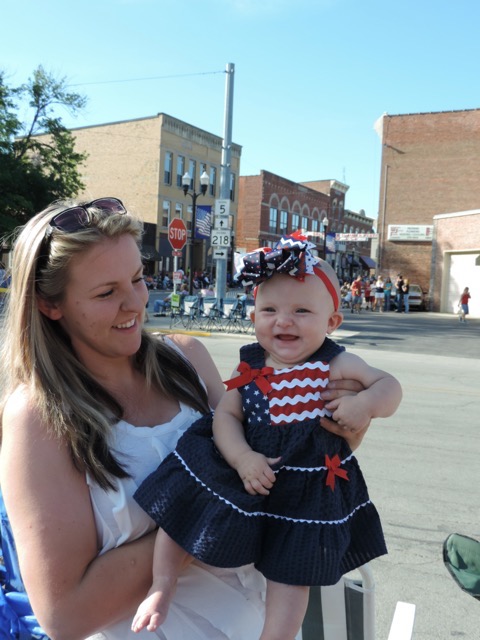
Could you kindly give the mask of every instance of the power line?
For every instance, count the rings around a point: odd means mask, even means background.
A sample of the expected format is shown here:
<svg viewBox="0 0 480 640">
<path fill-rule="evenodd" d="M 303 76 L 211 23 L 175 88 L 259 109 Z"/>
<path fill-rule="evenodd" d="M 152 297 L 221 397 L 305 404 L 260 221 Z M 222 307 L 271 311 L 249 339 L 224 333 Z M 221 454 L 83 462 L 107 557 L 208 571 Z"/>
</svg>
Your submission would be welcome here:
<svg viewBox="0 0 480 640">
<path fill-rule="evenodd" d="M 218 74 L 221 73 L 226 73 L 223 69 L 222 71 L 200 72 L 196 73 L 180 74 L 160 76 L 140 78 L 134 78 L 119 80 L 113 80 L 93 82 L 78 83 L 69 85 L 70 87 L 85 86 L 119 83 L 146 81 L 162 79 L 166 79 L 197 76 Z"/>
</svg>

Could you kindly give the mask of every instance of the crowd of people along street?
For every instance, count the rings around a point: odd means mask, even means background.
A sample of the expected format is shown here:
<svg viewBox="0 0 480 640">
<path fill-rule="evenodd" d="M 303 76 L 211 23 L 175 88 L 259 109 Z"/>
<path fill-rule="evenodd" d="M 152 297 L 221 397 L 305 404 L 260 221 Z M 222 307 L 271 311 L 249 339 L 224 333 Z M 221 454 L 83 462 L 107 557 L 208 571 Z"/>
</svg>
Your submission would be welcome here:
<svg viewBox="0 0 480 640">
<path fill-rule="evenodd" d="M 350 281 L 346 280 L 342 283 L 341 293 L 342 297 L 342 308 L 358 314 L 363 310 L 367 310 L 380 313 L 392 311 L 399 313 L 410 313 L 409 296 L 409 279 L 398 273 L 394 283 L 390 277 L 385 278 L 381 275 L 375 276 L 365 276 L 359 275 Z"/>
</svg>

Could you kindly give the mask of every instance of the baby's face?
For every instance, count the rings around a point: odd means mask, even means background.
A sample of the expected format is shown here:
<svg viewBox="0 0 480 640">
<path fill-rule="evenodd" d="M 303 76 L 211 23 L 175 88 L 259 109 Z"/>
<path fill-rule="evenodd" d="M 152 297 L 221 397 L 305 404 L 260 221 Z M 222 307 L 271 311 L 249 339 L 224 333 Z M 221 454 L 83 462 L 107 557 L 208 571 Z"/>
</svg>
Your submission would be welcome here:
<svg viewBox="0 0 480 640">
<path fill-rule="evenodd" d="M 343 318 L 342 314 L 334 310 L 332 298 L 320 278 L 314 275 L 308 275 L 302 282 L 289 275 L 277 274 L 258 287 L 255 305 L 254 323 L 257 340 L 267 352 L 267 364 L 276 368 L 290 367 L 304 362 L 322 345 L 327 334 L 332 332 L 341 322 Z"/>
</svg>

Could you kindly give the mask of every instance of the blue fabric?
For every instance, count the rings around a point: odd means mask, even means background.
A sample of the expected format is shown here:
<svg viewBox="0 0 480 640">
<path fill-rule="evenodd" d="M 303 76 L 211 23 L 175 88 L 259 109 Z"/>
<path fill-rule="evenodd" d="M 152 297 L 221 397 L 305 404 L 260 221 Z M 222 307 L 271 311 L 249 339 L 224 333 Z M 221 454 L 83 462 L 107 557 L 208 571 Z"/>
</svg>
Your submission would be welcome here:
<svg viewBox="0 0 480 640">
<path fill-rule="evenodd" d="M 49 640 L 39 625 L 33 613 L 20 573 L 14 540 L 1 492 L 0 493 L 0 542 L 1 546 L 0 571 L 0 630 L 3 634 L 8 631 L 9 635 L 5 636 L 12 640 Z"/>
</svg>

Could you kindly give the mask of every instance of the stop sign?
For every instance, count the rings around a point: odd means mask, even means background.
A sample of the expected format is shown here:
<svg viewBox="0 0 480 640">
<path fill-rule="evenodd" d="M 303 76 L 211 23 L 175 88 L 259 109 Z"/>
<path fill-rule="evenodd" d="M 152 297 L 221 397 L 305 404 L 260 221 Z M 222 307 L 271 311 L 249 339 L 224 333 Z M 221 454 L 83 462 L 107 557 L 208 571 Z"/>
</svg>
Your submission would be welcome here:
<svg viewBox="0 0 480 640">
<path fill-rule="evenodd" d="M 182 219 L 178 218 L 173 218 L 170 223 L 168 227 L 168 238 L 171 245 L 174 250 L 182 250 L 186 244 L 187 238 L 187 230 L 185 224 Z"/>
</svg>

